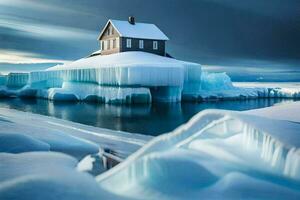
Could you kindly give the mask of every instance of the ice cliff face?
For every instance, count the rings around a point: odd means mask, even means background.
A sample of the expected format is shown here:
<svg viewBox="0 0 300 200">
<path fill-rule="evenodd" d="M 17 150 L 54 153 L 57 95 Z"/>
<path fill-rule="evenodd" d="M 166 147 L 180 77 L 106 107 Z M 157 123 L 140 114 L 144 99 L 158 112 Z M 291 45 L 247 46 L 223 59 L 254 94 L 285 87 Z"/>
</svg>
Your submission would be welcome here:
<svg viewBox="0 0 300 200">
<path fill-rule="evenodd" d="M 9 87 L 16 87 L 16 88 L 25 86 L 28 82 L 29 78 L 29 74 L 25 73 L 11 73 L 7 76 L 7 80 L 6 85 Z"/>
<path fill-rule="evenodd" d="M 20 87 L 26 85 L 21 91 L 15 92 L 10 92 L 0 87 L 0 95 L 5 96 L 12 94 L 24 97 L 34 97 L 45 98 L 53 100 L 66 100 L 70 101 L 87 100 L 94 100 L 106 103 L 148 103 L 152 101 L 168 102 L 189 101 L 203 101 L 211 99 L 230 99 L 253 98 L 267 97 L 268 98 L 300 98 L 300 90 L 293 91 L 276 88 L 238 88 L 233 86 L 230 77 L 223 73 L 211 73 L 203 72 L 200 64 L 181 61 L 171 58 L 165 57 L 143 52 L 124 52 L 103 56 L 95 56 L 81 59 L 68 64 L 55 66 L 44 71 L 31 72 L 30 74 L 12 73 L 8 75 L 7 80 L 1 80 L 2 85 L 6 85 L 9 88 Z"/>
</svg>

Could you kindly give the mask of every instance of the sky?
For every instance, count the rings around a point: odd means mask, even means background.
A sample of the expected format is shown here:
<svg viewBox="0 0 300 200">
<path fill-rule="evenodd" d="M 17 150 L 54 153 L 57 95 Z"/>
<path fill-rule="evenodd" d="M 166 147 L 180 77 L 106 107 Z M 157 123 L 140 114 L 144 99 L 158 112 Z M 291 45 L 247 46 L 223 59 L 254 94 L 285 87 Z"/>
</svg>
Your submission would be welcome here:
<svg viewBox="0 0 300 200">
<path fill-rule="evenodd" d="M 135 16 L 137 22 L 147 22 L 156 24 L 170 39 L 167 43 L 167 52 L 176 58 L 200 63 L 205 70 L 217 72 L 225 71 L 231 76 L 233 81 L 300 81 L 300 0 L 294 0 L 162 0 L 66 0 L 0 0 L 0 73 L 5 74 L 11 72 L 41 70 L 60 63 L 69 62 L 86 56 L 100 48 L 97 38 L 102 28 L 109 18 L 114 19 L 126 20 L 131 15 Z"/>
</svg>

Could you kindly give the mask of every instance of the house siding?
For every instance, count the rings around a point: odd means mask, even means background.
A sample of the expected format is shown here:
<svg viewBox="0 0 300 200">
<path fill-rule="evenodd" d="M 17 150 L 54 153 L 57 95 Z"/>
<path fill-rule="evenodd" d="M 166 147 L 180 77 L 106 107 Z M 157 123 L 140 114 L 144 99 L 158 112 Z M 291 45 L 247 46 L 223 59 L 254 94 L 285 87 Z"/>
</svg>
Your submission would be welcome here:
<svg viewBox="0 0 300 200">
<path fill-rule="evenodd" d="M 101 53 L 102 55 L 106 55 L 120 52 L 120 45 L 121 47 L 120 38 L 120 37 L 118 33 L 111 24 L 109 24 L 104 31 L 101 37 L 100 38 L 100 48 L 101 46 L 102 41 L 106 41 L 116 39 L 117 39 L 117 44 L 116 43 L 116 48 L 111 48 L 107 50 L 102 50 Z M 108 35 L 109 29 L 110 28 L 114 29 L 113 30 L 113 34 Z M 119 38 L 118 40 L 117 38 L 118 38 Z"/>
<path fill-rule="evenodd" d="M 140 39 L 135 38 L 121 37 L 120 40 L 120 52 L 133 51 L 140 51 L 147 52 L 163 56 L 165 56 L 165 41 L 161 40 Z M 132 40 L 131 44 L 131 48 L 127 48 L 126 45 L 126 39 L 130 39 Z M 142 49 L 139 48 L 139 40 L 144 40 L 144 48 Z M 153 41 L 157 41 L 158 43 L 158 49 L 156 50 L 153 49 Z"/>
<path fill-rule="evenodd" d="M 141 51 L 155 54 L 163 56 L 165 56 L 165 42 L 167 41 L 161 40 L 143 39 L 135 38 L 121 37 L 118 32 L 111 23 L 109 23 L 103 32 L 99 39 L 101 49 L 101 45 L 102 41 L 110 41 L 114 39 L 118 39 L 117 40 L 116 48 L 112 48 L 112 44 L 110 49 L 101 50 L 101 54 L 104 55 L 112 54 L 121 52 L 132 51 Z M 130 39 L 132 40 L 131 44 L 131 48 L 127 48 L 126 45 L 126 39 Z M 144 48 L 142 49 L 139 48 L 139 40 L 143 40 L 144 42 Z M 158 45 L 158 49 L 153 49 L 153 41 L 157 41 Z M 110 28 L 113 29 L 113 34 L 108 34 Z"/>
</svg>

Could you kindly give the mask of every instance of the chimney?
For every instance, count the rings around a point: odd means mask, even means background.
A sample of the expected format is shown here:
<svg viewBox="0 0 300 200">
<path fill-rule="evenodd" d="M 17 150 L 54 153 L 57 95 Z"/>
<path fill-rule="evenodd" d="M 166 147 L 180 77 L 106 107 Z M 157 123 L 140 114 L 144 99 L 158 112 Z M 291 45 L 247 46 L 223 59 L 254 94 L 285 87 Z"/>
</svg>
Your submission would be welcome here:
<svg viewBox="0 0 300 200">
<path fill-rule="evenodd" d="M 129 16 L 128 21 L 131 25 L 135 25 L 135 20 L 134 16 Z"/>
</svg>

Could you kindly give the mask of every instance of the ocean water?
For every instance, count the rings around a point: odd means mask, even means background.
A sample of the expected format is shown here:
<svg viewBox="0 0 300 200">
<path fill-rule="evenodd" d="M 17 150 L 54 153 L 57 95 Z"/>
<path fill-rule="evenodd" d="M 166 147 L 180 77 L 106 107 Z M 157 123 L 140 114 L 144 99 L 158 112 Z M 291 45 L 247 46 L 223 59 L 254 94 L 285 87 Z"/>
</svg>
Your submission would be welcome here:
<svg viewBox="0 0 300 200">
<path fill-rule="evenodd" d="M 60 103 L 39 99 L 23 99 L 16 98 L 12 99 L 0 99 L 0 107 L 2 107 L 40 114 L 50 116 L 84 124 L 109 129 L 125 131 L 133 133 L 138 133 L 156 136 L 173 130 L 177 127 L 188 121 L 192 116 L 201 111 L 207 109 L 219 109 L 240 111 L 260 108 L 272 106 L 277 103 L 290 102 L 294 100 L 282 99 L 257 99 L 251 100 L 229 101 L 206 102 L 198 103 L 157 103 L 149 105 L 116 105 L 87 103 Z"/>
</svg>

